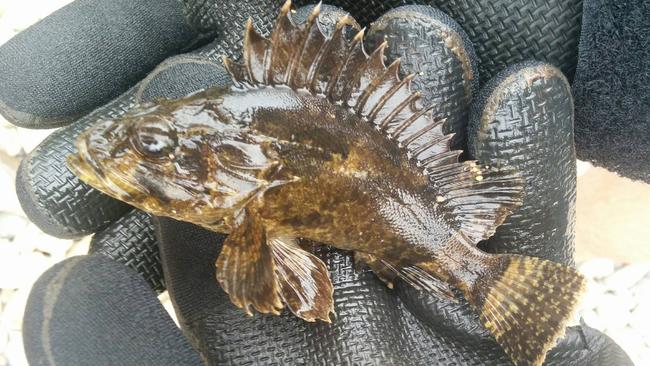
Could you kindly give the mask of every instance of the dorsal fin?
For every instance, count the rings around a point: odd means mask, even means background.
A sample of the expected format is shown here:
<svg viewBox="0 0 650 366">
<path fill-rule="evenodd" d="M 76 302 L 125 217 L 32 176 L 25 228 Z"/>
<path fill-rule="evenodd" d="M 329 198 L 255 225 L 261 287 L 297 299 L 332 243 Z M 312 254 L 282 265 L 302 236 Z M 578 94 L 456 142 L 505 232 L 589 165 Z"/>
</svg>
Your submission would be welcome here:
<svg viewBox="0 0 650 366">
<path fill-rule="evenodd" d="M 345 35 L 345 27 L 356 23 L 346 15 L 338 21 L 331 35 L 326 36 L 319 24 L 320 4 L 316 5 L 304 24 L 296 26 L 291 18 L 291 0 L 287 0 L 283 6 L 269 39 L 264 38 L 255 31 L 251 19 L 246 23 L 243 63 L 239 64 L 226 57 L 222 59 L 237 88 L 244 89 L 264 86 L 285 85 L 297 90 L 302 89 L 324 97 L 333 103 L 348 107 L 360 117 L 366 120 L 404 149 L 409 159 L 422 168 L 439 192 L 438 204 L 446 206 L 449 217 L 467 237 L 476 242 L 489 237 L 515 207 L 521 204 L 522 180 L 514 173 L 482 168 L 474 161 L 458 162 L 461 150 L 451 150 L 450 143 L 452 136 L 444 133 L 444 120 L 434 119 L 429 108 L 421 108 L 420 93 L 411 91 L 412 74 L 401 79 L 399 59 L 388 66 L 384 64 L 385 42 L 368 56 L 363 45 L 363 29 L 350 40 Z"/>
</svg>

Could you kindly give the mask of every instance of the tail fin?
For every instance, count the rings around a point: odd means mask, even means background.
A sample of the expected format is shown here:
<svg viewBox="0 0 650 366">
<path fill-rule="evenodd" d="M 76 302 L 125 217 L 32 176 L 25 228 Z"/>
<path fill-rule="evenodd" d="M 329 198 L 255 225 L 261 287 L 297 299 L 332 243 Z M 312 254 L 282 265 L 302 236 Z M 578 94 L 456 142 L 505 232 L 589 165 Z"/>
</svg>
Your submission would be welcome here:
<svg viewBox="0 0 650 366">
<path fill-rule="evenodd" d="M 585 289 L 586 280 L 574 269 L 557 263 L 537 258 L 514 255 L 498 255 L 497 265 L 493 271 L 475 282 L 466 295 L 468 300 L 477 311 L 483 324 L 495 337 L 498 343 L 517 366 L 542 364 L 548 351 L 564 333 L 567 323 L 572 317 L 577 307 L 578 300 Z"/>
</svg>

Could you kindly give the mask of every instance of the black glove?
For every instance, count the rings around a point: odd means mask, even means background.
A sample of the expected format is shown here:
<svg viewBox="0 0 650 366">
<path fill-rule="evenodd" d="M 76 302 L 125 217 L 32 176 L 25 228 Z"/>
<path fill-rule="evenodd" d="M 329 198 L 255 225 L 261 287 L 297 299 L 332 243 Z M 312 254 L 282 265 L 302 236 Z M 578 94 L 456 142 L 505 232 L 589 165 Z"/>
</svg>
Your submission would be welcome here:
<svg viewBox="0 0 650 366">
<path fill-rule="evenodd" d="M 428 296 L 400 286 L 392 293 L 370 273 L 355 274 L 347 254 L 322 251 L 332 273 L 338 317 L 332 326 L 307 324 L 292 316 L 247 318 L 229 302 L 214 280 L 214 264 L 221 236 L 163 218 L 157 228 L 165 277 L 185 334 L 207 361 L 278 363 L 400 363 L 413 364 L 450 363 L 473 364 L 509 362 L 467 307 Z M 70 260 L 49 270 L 36 285 L 26 314 L 25 333 L 27 352 L 33 362 L 94 363 L 198 363 L 198 358 L 135 274 L 97 254 Z M 544 87 L 523 88 L 520 67 L 496 79 L 479 97 L 470 135 L 470 151 L 484 162 L 505 157 L 522 171 L 529 180 L 526 205 L 487 245 L 491 250 L 527 253 L 570 263 L 572 256 L 572 210 L 575 179 L 571 141 L 570 106 L 564 80 L 555 74 L 548 86 L 552 92 L 543 92 Z M 231 44 L 217 41 L 198 52 L 169 59 L 140 84 L 106 106 L 68 127 L 56 132 L 27 158 L 20 170 L 18 188 L 25 210 L 44 228 L 60 235 L 76 236 L 95 231 L 128 212 L 94 238 L 93 249 L 129 263 L 148 278 L 155 288 L 162 289 L 155 242 L 147 215 L 113 201 L 79 183 L 64 167 L 63 158 L 72 150 L 71 141 L 80 131 L 103 115 L 121 114 L 137 100 L 153 99 L 157 96 L 177 97 L 207 86 L 223 83 L 227 80 L 215 56 L 221 52 L 239 54 Z M 474 93 L 471 82 L 458 76 L 458 61 L 436 32 L 443 25 L 460 34 L 443 15 L 421 8 L 398 9 L 373 25 L 368 42 L 385 35 L 389 37 L 391 56 L 404 55 L 404 69 L 422 71 L 420 85 L 430 101 L 442 101 L 437 113 L 462 122 Z M 550 361 L 561 362 L 572 360 L 595 363 L 603 357 L 621 364 L 628 359 L 607 337 L 584 326 L 570 329 L 567 337 L 549 356 Z M 518 111 L 527 113 L 524 103 L 548 103 L 558 110 L 536 116 L 534 120 L 518 119 L 505 113 L 508 102 L 521 101 Z M 52 27 L 69 29 L 71 19 L 79 20 L 84 4 L 76 3 L 65 10 L 71 12 L 67 20 L 50 20 L 49 31 L 37 30 L 47 25 L 47 21 L 30 30 L 33 39 L 53 32 Z M 218 11 L 222 25 L 238 17 L 238 22 L 227 29 L 235 29 L 239 40 L 245 13 L 238 4 Z M 214 19 L 215 8 L 187 7 L 190 19 Z M 29 44 L 29 37 L 0 50 L 0 60 L 21 58 L 14 53 L 16 43 Z M 185 43 L 199 42 L 210 28 L 208 20 Z M 267 17 L 256 21 L 256 25 L 268 25 L 276 13 L 276 9 L 255 13 Z M 86 78 L 74 79 L 92 91 L 96 87 Z M 372 19 L 379 7 L 361 13 L 363 19 Z M 516 86 L 507 93 L 499 93 L 505 83 Z M 480 123 L 486 111 L 491 111 L 488 125 Z M 512 131 L 526 131 L 532 125 L 536 133 L 523 132 L 524 139 Z M 123 76 L 130 66 L 121 65 Z M 129 52 L 148 52 L 134 47 Z M 179 12 L 178 27 L 184 28 Z M 466 11 L 480 12 L 480 6 Z"/>
<path fill-rule="evenodd" d="M 611 0 L 590 0 L 584 2 L 583 30 L 580 41 L 580 57 L 573 87 L 576 103 L 576 142 L 579 158 L 605 167 L 629 178 L 650 182 L 650 165 L 647 158 L 650 154 L 650 63 L 650 49 L 647 45 L 650 38 L 650 21 L 647 16 L 650 12 L 650 2 L 644 0 L 627 2 Z"/>
</svg>

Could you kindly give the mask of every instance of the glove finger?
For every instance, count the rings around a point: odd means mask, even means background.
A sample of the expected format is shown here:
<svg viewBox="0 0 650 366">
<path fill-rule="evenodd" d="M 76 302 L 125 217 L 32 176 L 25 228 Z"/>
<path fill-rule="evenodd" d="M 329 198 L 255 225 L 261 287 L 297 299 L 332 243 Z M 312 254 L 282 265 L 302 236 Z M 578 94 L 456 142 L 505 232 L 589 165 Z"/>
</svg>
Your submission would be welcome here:
<svg viewBox="0 0 650 366">
<path fill-rule="evenodd" d="M 0 48 L 0 67 L 3 71 L 0 75 L 0 112 L 11 122 L 23 127 L 34 128 L 52 128 L 67 124 L 122 93 L 139 80 L 165 58 L 182 50 L 192 43 L 198 34 L 186 23 L 182 4 L 175 0 L 153 1 L 121 1 L 78 0 L 63 8 L 13 38 Z"/>
<path fill-rule="evenodd" d="M 576 183 L 576 165 L 573 141 L 573 104 L 569 84 L 558 68 L 536 61 L 513 66 L 505 70 L 483 88 L 473 108 L 469 133 L 469 153 L 483 163 L 495 165 L 506 164 L 518 170 L 525 180 L 523 205 L 517 209 L 484 245 L 488 251 L 500 253 L 515 253 L 539 257 L 570 265 L 574 263 L 574 234 Z"/>
<path fill-rule="evenodd" d="M 72 125 L 59 129 L 50 135 L 22 160 L 17 172 L 16 181 L 16 192 L 21 205 L 27 216 L 43 231 L 51 235 L 62 238 L 79 238 L 101 229 L 131 209 L 125 203 L 114 200 L 84 184 L 67 169 L 66 162 L 67 156 L 77 151 L 74 142 L 78 135 L 100 118 L 129 109 L 134 104 L 133 90 L 110 103 L 104 109 L 95 111 Z"/>
<path fill-rule="evenodd" d="M 575 72 L 582 6 L 582 0 L 538 0 L 523 2 L 495 2 L 491 0 L 428 0 L 421 3 L 435 6 L 459 22 L 462 27 L 468 34 L 475 47 L 479 62 L 480 83 L 484 83 L 509 65 L 530 59 L 542 60 L 558 66 L 571 78 Z M 336 0 L 328 2 L 348 11 L 365 27 L 382 14 L 404 4 L 404 0 L 369 0 L 365 1 L 349 0 Z"/>
<path fill-rule="evenodd" d="M 566 365 L 611 365 L 632 366 L 633 362 L 621 347 L 605 334 L 582 323 L 581 326 L 571 327 L 567 328 L 567 332 L 555 348 L 551 349 L 548 354 L 546 364 L 550 366 L 553 365 L 561 366 Z"/>
<path fill-rule="evenodd" d="M 89 254 L 97 253 L 108 257 L 115 261 L 123 264 L 140 274 L 155 292 L 161 293 L 165 288 L 159 254 L 158 242 L 155 236 L 150 215 L 142 211 L 134 209 L 123 216 L 101 231 L 96 233 L 91 240 Z"/>
<path fill-rule="evenodd" d="M 244 25 L 250 17 L 253 21 L 254 25 L 262 35 L 270 34 L 275 20 L 283 1 L 267 0 L 243 0 L 219 2 L 212 0 L 182 0 L 185 7 L 185 13 L 189 23 L 205 37 L 219 40 L 204 47 L 208 57 L 226 55 L 236 60 L 241 56 L 241 50 L 244 32 Z"/>
<path fill-rule="evenodd" d="M 100 255 L 70 258 L 56 265 L 42 275 L 32 289 L 27 304 L 23 326 L 25 351 L 30 364 L 39 365 L 202 365 L 201 360 L 161 305 L 155 294 L 139 275 L 122 265 Z"/>
<path fill-rule="evenodd" d="M 491 0 L 435 0 L 440 9 L 456 19 L 467 32 L 476 49 L 479 62 L 479 71 L 481 85 L 488 81 L 507 66 L 520 62 L 532 59 L 544 61 L 557 66 L 565 73 L 567 77 L 572 78 L 576 68 L 578 43 L 580 34 L 580 21 L 582 9 L 582 0 L 538 0 L 522 2 L 495 2 Z"/>
<path fill-rule="evenodd" d="M 526 180 L 523 206 L 516 210 L 497 231 L 494 236 L 482 244 L 490 251 L 516 253 L 540 257 L 573 266 L 576 181 L 575 152 L 573 142 L 573 103 L 569 85 L 559 69 L 537 61 L 512 66 L 500 73 L 484 87 L 474 105 L 470 120 L 469 145 L 471 154 L 482 162 L 490 163 L 505 162 L 519 170 Z M 632 363 L 623 350 L 605 335 L 584 325 L 571 328 L 557 346 L 549 351 L 547 363 L 562 365 L 569 363 L 603 365 Z"/>
<path fill-rule="evenodd" d="M 373 23 L 367 37 L 368 49 L 372 50 L 385 40 L 388 44 L 386 55 L 389 62 L 400 58 L 403 74 L 415 73 L 411 88 L 422 93 L 422 105 L 432 106 L 432 113 L 435 119 L 446 119 L 446 133 L 456 133 L 452 145 L 457 149 L 466 149 L 465 138 L 469 113 L 469 107 L 473 97 L 478 92 L 478 80 L 476 58 L 473 47 L 465 33 L 455 21 L 437 9 L 428 6 L 412 5 L 393 9 L 382 16 Z"/>
<path fill-rule="evenodd" d="M 576 103 L 576 141 L 579 158 L 601 165 L 624 176 L 650 183 L 650 165 L 646 162 L 650 153 L 650 75 L 647 71 L 650 64 L 650 54 L 646 43 L 650 38 L 650 24 L 646 16 L 650 11 L 650 2 L 622 2 L 607 0 L 584 1 L 584 9 L 580 47 L 580 57 L 573 87 Z"/>
</svg>

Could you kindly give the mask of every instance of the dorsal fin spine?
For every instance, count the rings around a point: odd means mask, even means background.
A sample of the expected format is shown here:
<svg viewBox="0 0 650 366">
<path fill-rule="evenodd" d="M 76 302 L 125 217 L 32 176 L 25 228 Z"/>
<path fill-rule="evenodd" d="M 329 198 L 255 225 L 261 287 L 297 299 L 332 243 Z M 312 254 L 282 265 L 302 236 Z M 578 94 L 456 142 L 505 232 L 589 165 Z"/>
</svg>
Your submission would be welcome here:
<svg viewBox="0 0 650 366">
<path fill-rule="evenodd" d="M 326 94 L 331 101 L 340 101 L 341 99 L 336 97 L 335 93 L 340 80 L 341 76 L 346 69 L 346 67 L 350 62 L 352 58 L 356 54 L 353 52 L 355 48 L 360 47 L 360 51 L 366 56 L 363 46 L 362 40 L 366 29 L 362 29 L 356 34 L 347 48 L 347 54 L 345 59 L 340 66 L 336 71 L 335 75 L 330 80 Z"/>
<path fill-rule="evenodd" d="M 378 114 L 384 107 L 389 100 L 394 97 L 398 90 L 402 89 L 404 86 L 409 91 L 411 87 L 411 81 L 415 75 L 413 74 L 408 74 L 398 83 L 393 86 L 381 99 L 373 108 L 368 114 L 368 119 L 374 121 Z M 388 116 L 394 117 L 396 115 L 395 111 L 396 109 L 398 114 L 407 104 L 400 103 L 397 108 L 391 112 Z M 414 94 L 413 93 L 409 93 L 409 97 Z"/>
<path fill-rule="evenodd" d="M 270 40 L 272 44 L 276 44 L 279 36 L 279 29 L 281 25 L 281 18 L 286 17 L 289 12 L 291 7 L 291 3 L 285 2 L 281 8 L 279 15 L 273 30 L 271 34 L 271 39 Z M 267 82 L 270 80 L 273 84 L 273 69 L 267 66 L 265 76 Z M 276 56 L 276 52 L 272 52 L 271 57 L 269 57 L 271 65 Z"/>
<path fill-rule="evenodd" d="M 330 46 L 329 40 L 324 43 L 322 48 L 319 51 L 308 71 L 306 81 L 306 85 L 309 91 L 313 93 L 316 91 L 315 84 L 317 82 L 317 78 L 321 64 L 325 54 L 329 50 Z"/>
<path fill-rule="evenodd" d="M 402 142 L 403 145 L 407 147 L 411 145 L 416 140 L 423 136 L 424 134 L 445 123 L 444 119 L 423 127 L 416 132 L 412 134 Z M 412 154 L 415 155 L 415 151 L 411 151 Z"/>
<path fill-rule="evenodd" d="M 231 75 L 237 88 L 246 90 L 266 85 L 284 84 L 294 89 L 304 88 L 316 96 L 327 98 L 329 102 L 347 107 L 361 118 L 373 124 L 386 138 L 395 140 L 399 147 L 404 148 L 407 159 L 413 159 L 431 181 L 433 187 L 445 197 L 438 204 L 446 207 L 450 220 L 458 223 L 459 231 L 475 242 L 487 238 L 509 213 L 520 204 L 523 181 L 518 175 L 502 171 L 482 170 L 473 163 L 458 163 L 462 150 L 451 150 L 451 136 L 445 134 L 444 120 L 434 120 L 431 114 L 433 106 L 423 109 L 418 101 L 421 97 L 419 92 L 410 92 L 412 75 L 400 79 L 399 60 L 386 67 L 383 60 L 386 44 L 381 44 L 369 57 L 363 47 L 363 30 L 350 41 L 346 36 L 346 25 L 357 26 L 353 19 L 346 15 L 340 18 L 329 38 L 321 28 L 317 17 L 321 8 L 317 5 L 308 17 L 305 25 L 295 25 L 291 18 L 291 0 L 286 0 L 271 36 L 271 41 L 258 35 L 249 19 L 246 25 L 243 63 L 235 63 L 224 57 L 224 65 Z M 464 205 L 470 201 L 478 203 L 473 211 Z M 468 171 L 466 167 L 480 169 Z"/>
<path fill-rule="evenodd" d="M 448 143 L 453 137 L 456 133 L 449 133 L 451 134 L 441 136 L 436 138 L 414 150 L 412 151 L 413 155 L 417 157 L 423 153 L 427 150 L 439 144 L 444 142 Z"/>
<path fill-rule="evenodd" d="M 392 113 L 386 116 L 383 121 L 382 120 L 378 125 L 379 130 L 384 130 L 388 125 L 398 114 L 402 112 L 402 110 L 411 104 L 416 102 L 422 96 L 418 93 L 411 93 L 407 98 L 394 109 Z"/>
<path fill-rule="evenodd" d="M 435 124 L 430 124 L 423 127 L 419 130 L 411 135 L 403 141 L 402 142 L 402 143 L 405 147 L 409 147 L 412 143 L 421 137 L 428 132 L 432 130 L 438 126 L 438 123 L 433 123 Z M 411 151 L 411 154 L 415 155 L 414 151 Z"/>
<path fill-rule="evenodd" d="M 428 109 L 424 109 L 420 110 L 412 115 L 412 116 L 405 120 L 391 132 L 391 137 L 394 138 L 398 137 L 403 131 L 420 118 L 424 115 L 429 112 L 430 108 Z M 422 94 L 418 91 L 419 92 L 415 92 L 415 94 L 420 95 Z"/>
<path fill-rule="evenodd" d="M 354 37 L 352 46 L 350 48 L 349 57 L 345 64 L 343 70 L 347 67 L 352 57 L 356 56 L 355 53 L 355 48 L 357 48 L 356 52 L 361 53 L 366 60 L 360 68 L 356 70 L 343 86 L 341 92 L 339 99 L 346 102 L 350 107 L 354 107 L 354 105 L 350 105 L 350 100 L 353 92 L 355 91 L 356 87 L 360 82 L 361 77 L 371 64 L 371 59 L 372 55 L 367 54 L 363 45 L 363 32 L 365 32 L 365 27 Z"/>
<path fill-rule="evenodd" d="M 444 152 L 427 158 L 422 160 L 421 164 L 429 170 L 434 168 L 438 169 L 439 166 L 448 164 L 448 161 L 452 161 L 457 163 L 458 157 L 462 154 L 462 150 L 449 150 L 451 151 Z M 444 162 L 444 164 L 441 163 Z"/>
<path fill-rule="evenodd" d="M 311 77 L 309 79 L 309 90 L 313 92 L 317 91 L 316 85 L 323 63 L 326 58 L 324 56 L 329 52 L 334 40 L 342 32 L 345 25 L 348 21 L 348 16 L 344 15 L 336 24 L 335 29 L 331 37 L 326 41 L 321 50 L 314 63 L 314 64 L 310 70 Z"/>
<path fill-rule="evenodd" d="M 245 69 L 247 73 L 247 77 L 250 82 L 254 83 L 255 81 L 252 74 L 250 60 L 251 62 L 251 57 L 250 53 L 251 51 L 249 46 L 250 42 L 250 37 L 252 36 L 252 32 L 255 32 L 253 26 L 253 20 L 249 17 L 245 24 L 246 31 L 243 42 L 243 56 Z"/>
<path fill-rule="evenodd" d="M 360 82 L 360 80 L 365 74 L 368 70 L 370 66 L 372 66 L 374 62 L 379 61 L 385 70 L 385 66 L 383 63 L 383 51 L 388 42 L 384 41 L 383 43 L 379 45 L 375 51 L 370 55 L 368 60 L 365 64 L 363 69 L 359 71 L 357 76 L 353 82 Z M 382 75 L 374 78 L 362 92 L 358 97 L 356 103 L 354 107 L 358 116 L 361 116 L 362 111 L 367 99 L 372 93 L 376 88 L 377 84 L 383 79 L 383 72 Z"/>
<path fill-rule="evenodd" d="M 394 96 L 396 91 L 400 89 L 405 83 L 409 83 L 411 80 L 406 77 L 397 83 L 386 93 L 380 99 L 367 114 L 367 118 L 370 122 L 374 120 L 381 109 L 385 106 L 386 102 Z M 394 77 L 399 80 L 398 74 L 400 61 L 398 58 L 388 67 L 381 77 L 376 80 L 377 82 L 372 89 L 365 97 L 364 104 L 357 109 L 361 112 L 365 106 L 365 103 L 382 81 L 390 77 L 392 72 Z"/>
<path fill-rule="evenodd" d="M 294 83 L 296 74 L 297 66 L 300 62 L 305 52 L 306 46 L 309 40 L 310 36 L 310 32 L 308 30 L 302 37 L 300 46 L 293 56 L 287 70 L 286 84 L 292 87 L 295 87 Z M 306 29 L 309 30 L 313 28 L 314 26 L 318 27 L 318 17 L 320 13 L 321 9 L 322 2 L 318 2 L 320 3 L 316 4 L 307 18 L 305 25 Z"/>
</svg>

